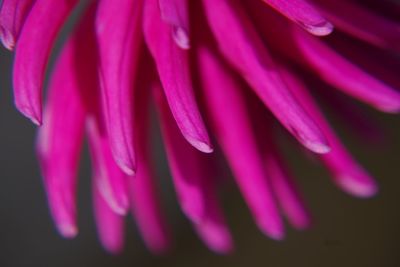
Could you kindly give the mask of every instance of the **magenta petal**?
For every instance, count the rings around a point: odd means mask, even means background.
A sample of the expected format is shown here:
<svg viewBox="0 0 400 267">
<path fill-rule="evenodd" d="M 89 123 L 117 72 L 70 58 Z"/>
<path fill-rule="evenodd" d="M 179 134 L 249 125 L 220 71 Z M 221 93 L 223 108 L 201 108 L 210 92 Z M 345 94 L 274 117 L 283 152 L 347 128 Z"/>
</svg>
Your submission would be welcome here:
<svg viewBox="0 0 400 267">
<path fill-rule="evenodd" d="M 179 48 L 174 42 L 169 32 L 168 26 L 160 20 L 160 13 L 157 7 L 158 5 L 157 0 L 147 0 L 145 6 L 144 24 L 145 38 L 148 46 L 152 55 L 155 60 L 158 71 L 169 106 L 179 128 L 186 140 L 196 148 L 203 152 L 209 153 L 213 150 L 209 140 L 207 131 L 197 106 L 191 82 L 188 52 Z"/>
<path fill-rule="evenodd" d="M 69 238 L 73 237 L 77 234 L 76 217 L 76 194 L 77 166 L 79 161 L 83 134 L 85 113 L 81 102 L 74 65 L 74 51 L 72 42 L 70 40 L 63 50 L 61 55 L 56 64 L 50 83 L 48 101 L 45 109 L 44 124 L 39 130 L 37 144 L 37 149 L 43 174 L 51 212 L 60 233 L 65 237 Z"/>
<path fill-rule="evenodd" d="M 159 111 L 162 129 L 163 138 L 165 144 L 168 161 L 179 202 L 183 211 L 187 216 L 190 219 L 195 222 L 203 220 L 205 213 L 205 206 L 206 198 L 202 186 L 202 174 L 201 167 L 196 159 L 198 151 L 189 145 L 181 136 L 171 116 L 160 88 L 155 87 L 155 93 Z"/>
<path fill-rule="evenodd" d="M 0 37 L 1 41 L 6 48 L 10 50 L 13 50 L 19 36 L 21 30 L 26 18 L 27 17 L 32 6 L 36 0 L 3 0 L 1 5 L 0 14 Z"/>
<path fill-rule="evenodd" d="M 124 215 L 127 213 L 129 205 L 128 190 L 128 177 L 120 169 L 116 164 L 112 156 L 109 143 L 106 137 L 100 134 L 98 125 L 96 125 L 95 120 L 90 117 L 87 122 L 87 127 L 92 163 L 93 167 L 92 167 L 95 179 L 95 184 L 98 188 L 99 191 L 114 212 L 120 215 Z"/>
<path fill-rule="evenodd" d="M 209 24 L 218 43 L 220 49 L 223 54 L 229 61 L 241 74 L 252 87 L 264 103 L 274 114 L 278 119 L 304 146 L 317 153 L 325 153 L 329 152 L 329 146 L 320 130 L 293 97 L 281 78 L 273 60 L 266 49 L 253 26 L 240 7 L 237 1 L 215 0 L 203 0 Z"/>
<path fill-rule="evenodd" d="M 124 217 L 114 213 L 111 209 L 96 185 L 97 176 L 94 176 L 94 184 L 92 188 L 93 199 L 95 218 L 99 237 L 102 244 L 105 249 L 109 252 L 113 254 L 117 254 L 121 252 L 123 248 L 124 244 Z"/>
<path fill-rule="evenodd" d="M 369 197 L 375 194 L 378 190 L 378 186 L 372 177 L 356 162 L 352 158 L 333 131 L 320 112 L 317 106 L 301 82 L 292 74 L 289 71 L 282 69 L 282 72 L 288 85 L 299 100 L 307 108 L 307 112 L 312 115 L 321 127 L 328 138 L 329 142 L 332 146 L 332 150 L 329 154 L 321 155 L 321 159 L 334 176 L 334 182 L 346 192 L 359 197 Z"/>
<path fill-rule="evenodd" d="M 301 230 L 310 227 L 311 223 L 311 216 L 292 178 L 287 172 L 282 162 L 275 149 L 270 146 L 267 149 L 265 160 L 265 167 L 267 175 L 270 177 L 272 187 L 285 215 L 294 227 Z"/>
<path fill-rule="evenodd" d="M 400 51 L 400 24 L 385 17 L 377 14 L 360 4 L 354 3 L 351 1 L 319 0 L 318 3 L 324 12 L 324 13 L 334 24 L 338 28 L 354 36 L 378 46 L 395 50 Z"/>
<path fill-rule="evenodd" d="M 40 125 L 42 120 L 41 93 L 44 81 L 45 71 L 50 53 L 58 33 L 66 19 L 78 1 L 76 0 L 61 1 L 43 0 L 37 0 L 25 22 L 17 43 L 14 65 L 14 74 L 13 81 L 14 85 L 15 103 L 20 112 L 29 118 L 36 124 Z"/>
<path fill-rule="evenodd" d="M 134 179 L 131 179 L 130 188 L 131 206 L 134 217 L 144 241 L 149 249 L 153 252 L 157 254 L 163 253 L 169 249 L 171 243 L 164 216 L 161 208 L 153 173 L 153 169 L 151 165 L 150 147 L 150 139 L 151 135 L 149 132 L 150 127 L 149 122 L 149 97 L 150 89 L 148 84 L 142 83 L 143 88 L 137 88 L 143 91 L 136 95 L 136 110 L 141 112 L 136 112 L 137 120 L 137 134 L 136 132 L 138 157 L 137 158 L 137 171 Z M 145 75 L 147 73 L 141 72 Z"/>
<path fill-rule="evenodd" d="M 244 102 L 243 97 L 237 84 L 238 82 L 231 77 L 229 71 L 220 63 L 220 59 L 208 49 L 204 47 L 199 47 L 197 52 L 203 90 L 205 95 L 205 102 L 214 131 L 231 167 L 240 189 L 257 223 L 263 232 L 274 239 L 282 239 L 284 235 L 284 227 L 270 187 L 265 176 L 264 169 L 260 154 L 252 130 L 252 126 L 248 120 L 250 118 Z"/>
<path fill-rule="evenodd" d="M 208 171 L 210 162 L 200 154 L 197 160 L 204 166 L 202 169 L 204 174 L 203 181 L 203 187 L 207 195 L 206 202 L 206 216 L 204 220 L 194 224 L 195 229 L 200 237 L 207 246 L 209 248 L 216 253 L 225 254 L 232 252 L 233 248 L 234 248 L 233 241 L 229 228 L 225 220 L 224 216 L 217 198 L 216 185 L 216 175 L 212 171 Z"/>
<path fill-rule="evenodd" d="M 173 37 L 178 46 L 183 49 L 190 49 L 190 39 L 189 32 L 190 28 L 189 23 L 189 9 L 188 4 L 189 6 L 188 0 L 158 0 L 160 8 L 161 16 L 162 20 L 171 25 L 172 29 Z"/>
<path fill-rule="evenodd" d="M 262 0 L 290 19 L 311 33 L 315 35 L 322 36 L 330 34 L 333 30 L 333 25 L 326 20 L 321 14 L 317 8 L 307 0 Z M 267 25 L 264 26 L 267 27 Z"/>
<path fill-rule="evenodd" d="M 133 119 L 133 89 L 137 66 L 142 40 L 141 13 L 142 13 L 142 0 L 136 1 L 125 1 L 101 0 L 99 4 L 96 17 L 96 33 L 100 57 L 100 66 L 101 88 L 105 120 L 112 152 L 115 159 L 120 168 L 129 175 L 133 175 L 135 171 L 135 163 Z"/>
<path fill-rule="evenodd" d="M 400 112 L 400 93 L 394 89 L 369 74 L 339 54 L 333 49 L 319 40 L 297 29 L 294 29 L 294 37 L 298 46 L 306 61 L 323 80 L 350 95 L 373 106 L 378 109 L 385 112 Z"/>
</svg>

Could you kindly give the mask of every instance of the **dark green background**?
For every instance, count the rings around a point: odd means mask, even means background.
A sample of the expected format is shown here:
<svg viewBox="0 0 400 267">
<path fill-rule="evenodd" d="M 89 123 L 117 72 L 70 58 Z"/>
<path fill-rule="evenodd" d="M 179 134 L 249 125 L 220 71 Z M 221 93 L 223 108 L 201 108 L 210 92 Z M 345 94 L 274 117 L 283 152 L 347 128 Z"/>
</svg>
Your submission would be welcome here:
<svg viewBox="0 0 400 267">
<path fill-rule="evenodd" d="M 111 256 L 104 252 L 97 241 L 92 215 L 88 164 L 86 158 L 82 168 L 79 195 L 79 218 L 80 234 L 75 240 L 64 240 L 56 233 L 48 213 L 46 200 L 33 149 L 35 127 L 14 109 L 10 85 L 11 79 L 12 54 L 1 48 L 0 95 L 0 215 L 0 266 L 78 266 L 142 266 L 255 266 L 346 267 L 381 267 L 400 266 L 400 261 L 398 241 L 400 237 L 400 212 L 399 208 L 400 192 L 399 168 L 400 164 L 400 118 L 392 115 L 385 115 L 372 112 L 374 118 L 378 120 L 387 131 L 387 138 L 383 144 L 375 145 L 362 143 L 356 136 L 345 135 L 345 141 L 363 165 L 377 178 L 381 187 L 380 194 L 375 198 L 368 200 L 355 199 L 341 192 L 329 181 L 327 173 L 320 167 L 310 162 L 298 152 L 289 153 L 290 164 L 297 177 L 309 206 L 313 212 L 315 224 L 311 230 L 300 232 L 289 229 L 286 240 L 282 242 L 273 241 L 265 237 L 256 229 L 244 204 L 233 185 L 228 185 L 224 193 L 224 206 L 236 242 L 236 250 L 231 256 L 220 256 L 208 251 L 195 236 L 188 222 L 179 211 L 171 187 L 165 164 L 162 159 L 159 166 L 164 196 L 166 200 L 169 220 L 174 233 L 175 243 L 174 249 L 167 256 L 152 256 L 145 248 L 131 220 L 127 222 L 126 247 L 125 252 L 119 256 Z"/>
</svg>

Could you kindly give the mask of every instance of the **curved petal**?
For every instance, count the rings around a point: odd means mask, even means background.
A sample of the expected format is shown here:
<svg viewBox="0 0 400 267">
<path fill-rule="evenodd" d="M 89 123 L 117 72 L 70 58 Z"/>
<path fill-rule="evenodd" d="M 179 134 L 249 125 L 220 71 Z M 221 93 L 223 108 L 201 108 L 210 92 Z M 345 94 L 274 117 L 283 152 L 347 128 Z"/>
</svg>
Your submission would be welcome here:
<svg viewBox="0 0 400 267">
<path fill-rule="evenodd" d="M 290 132 L 305 146 L 316 153 L 325 153 L 329 152 L 329 146 L 320 130 L 303 109 L 293 97 L 281 78 L 273 60 L 246 14 L 241 9 L 237 1 L 217 0 L 203 0 L 204 5 L 209 24 L 219 46 L 221 52 L 235 68 L 246 80 L 264 103 L 285 127 Z"/>
<path fill-rule="evenodd" d="M 36 124 L 40 125 L 42 120 L 41 93 L 43 85 L 46 68 L 50 53 L 58 33 L 70 13 L 78 1 L 76 0 L 63 0 L 59 1 L 45 0 L 37 0 L 25 22 L 17 43 L 14 64 L 14 72 L 13 79 L 15 99 L 15 103 L 20 112 L 29 118 Z"/>
<path fill-rule="evenodd" d="M 322 36 L 330 34 L 333 30 L 333 25 L 324 18 L 318 9 L 311 3 L 307 0 L 262 0 L 292 21 L 298 24 L 303 28 L 313 34 L 318 36 Z"/>
<path fill-rule="evenodd" d="M 60 233 L 65 237 L 73 237 L 77 234 L 76 217 L 76 191 L 77 169 L 80 156 L 83 135 L 85 112 L 81 102 L 79 91 L 80 87 L 78 84 L 75 69 L 73 42 L 70 40 L 63 49 L 60 57 L 57 62 L 50 82 L 49 95 L 45 110 L 44 121 L 44 125 L 39 128 L 37 144 L 37 150 L 44 178 L 51 212 Z"/>
<path fill-rule="evenodd" d="M 142 39 L 141 17 L 142 11 L 142 0 L 127 0 L 123 1 L 103 0 L 99 2 L 96 17 L 95 26 L 100 58 L 100 70 L 102 101 L 106 127 L 108 131 L 109 141 L 114 158 L 121 169 L 129 175 L 133 175 L 136 169 L 135 164 L 134 138 L 133 105 L 133 90 L 140 51 Z"/>
<path fill-rule="evenodd" d="M 237 81 L 232 78 L 228 70 L 220 63 L 220 59 L 208 49 L 204 46 L 197 48 L 197 56 L 199 64 L 200 79 L 202 82 L 202 88 L 205 98 L 205 102 L 216 137 L 231 167 L 239 187 L 258 225 L 263 232 L 274 239 L 282 239 L 284 235 L 284 227 L 277 207 L 273 195 L 272 189 L 268 183 L 264 171 L 264 167 L 261 158 L 260 152 L 256 143 L 254 134 L 252 131 L 252 126 L 248 120 L 250 117 L 247 110 Z"/>
<path fill-rule="evenodd" d="M 160 20 L 161 15 L 157 7 L 158 4 L 156 0 L 148 0 L 145 5 L 144 26 L 145 38 L 149 49 L 155 61 L 167 100 L 172 113 L 181 132 L 188 142 L 200 151 L 208 153 L 213 151 L 206 128 L 200 114 L 194 95 L 190 73 L 190 69 L 188 56 L 188 52 L 179 48 L 174 42 L 169 32 L 168 26 Z"/>
<path fill-rule="evenodd" d="M 10 50 L 14 49 L 16 43 L 23 25 L 29 13 L 31 8 L 36 1 L 37 0 L 3 0 L 1 4 L 0 15 L 0 37 L 1 41 L 6 48 Z"/>
</svg>

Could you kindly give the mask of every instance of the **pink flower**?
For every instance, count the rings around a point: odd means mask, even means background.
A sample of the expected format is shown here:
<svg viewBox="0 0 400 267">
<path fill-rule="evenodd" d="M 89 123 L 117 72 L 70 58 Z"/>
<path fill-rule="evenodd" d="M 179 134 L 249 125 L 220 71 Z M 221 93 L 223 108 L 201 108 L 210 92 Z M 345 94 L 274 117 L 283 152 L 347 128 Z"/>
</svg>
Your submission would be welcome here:
<svg viewBox="0 0 400 267">
<path fill-rule="evenodd" d="M 308 228 L 311 222 L 310 216 L 282 159 L 276 141 L 281 131 L 276 131 L 276 120 L 303 146 L 314 153 L 331 173 L 333 182 L 344 191 L 358 197 L 371 197 L 379 190 L 374 180 L 351 156 L 325 118 L 310 93 L 314 91 L 339 113 L 345 114 L 346 118 L 366 136 L 374 132 L 367 120 L 361 120 L 357 109 L 332 91 L 338 90 L 383 112 L 396 113 L 400 111 L 399 83 L 395 72 L 386 66 L 400 66 L 392 55 L 400 51 L 400 25 L 392 18 L 400 13 L 400 7 L 385 0 L 380 1 L 288 0 L 206 0 L 190 2 L 186 0 L 110 0 L 88 1 L 79 21 L 63 46 L 51 76 L 46 104 L 43 114 L 41 100 L 45 74 L 50 54 L 61 29 L 78 5 L 78 0 L 3 0 L 0 12 L 0 38 L 6 48 L 15 49 L 14 80 L 15 104 L 21 112 L 39 126 L 37 149 L 51 212 L 58 230 L 64 237 L 71 238 L 77 234 L 76 207 L 77 168 L 83 140 L 87 136 L 92 160 L 93 202 L 101 241 L 108 251 L 117 253 L 122 249 L 124 236 L 124 216 L 131 211 L 149 249 L 157 253 L 165 251 L 171 244 L 158 194 L 151 154 L 150 109 L 157 108 L 167 156 L 178 200 L 183 212 L 192 223 L 199 236 L 210 249 L 222 253 L 231 251 L 233 247 L 231 235 L 218 201 L 218 187 L 225 182 L 217 179 L 215 147 L 221 150 L 231 168 L 237 184 L 260 230 L 271 238 L 281 240 L 285 234 L 281 213 L 298 229 Z"/>
</svg>

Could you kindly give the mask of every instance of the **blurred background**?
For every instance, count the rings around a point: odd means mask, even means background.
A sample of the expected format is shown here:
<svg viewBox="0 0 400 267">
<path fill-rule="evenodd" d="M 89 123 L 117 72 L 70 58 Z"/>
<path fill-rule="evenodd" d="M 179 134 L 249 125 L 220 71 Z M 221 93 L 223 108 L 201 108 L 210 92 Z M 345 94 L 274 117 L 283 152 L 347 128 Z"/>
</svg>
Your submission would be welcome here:
<svg viewBox="0 0 400 267">
<path fill-rule="evenodd" d="M 109 255 L 101 247 L 97 239 L 91 203 L 89 162 L 85 153 L 80 172 L 79 195 L 79 236 L 71 241 L 60 238 L 53 225 L 48 210 L 34 149 L 35 126 L 15 110 L 11 91 L 12 63 L 12 54 L 2 48 L 0 52 L 0 128 L 0 265 L 5 267 L 20 266 L 74 266 L 78 267 L 91 266 L 139 266 L 143 267 L 158 266 L 267 266 L 348 267 L 400 266 L 399 242 L 400 238 L 400 181 L 399 177 L 400 151 L 400 118 L 392 115 L 379 114 L 366 109 L 365 116 L 375 119 L 386 133 L 385 139 L 378 143 L 370 144 L 363 142 L 355 134 L 346 134 L 338 120 L 333 121 L 346 143 L 357 159 L 379 180 L 380 192 L 375 198 L 366 200 L 353 198 L 338 190 L 330 181 L 327 172 L 290 145 L 284 146 L 290 167 L 298 182 L 314 218 L 314 226 L 309 230 L 301 232 L 288 227 L 287 238 L 281 242 L 271 240 L 261 234 L 255 226 L 247 209 L 234 185 L 228 183 L 221 193 L 224 207 L 235 241 L 236 249 L 231 255 L 221 256 L 208 251 L 198 239 L 178 207 L 162 151 L 158 155 L 158 170 L 160 185 L 174 239 L 174 247 L 167 255 L 154 256 L 146 250 L 131 218 L 127 219 L 126 248 L 120 256 Z"/>
</svg>

